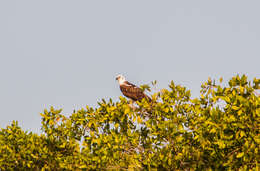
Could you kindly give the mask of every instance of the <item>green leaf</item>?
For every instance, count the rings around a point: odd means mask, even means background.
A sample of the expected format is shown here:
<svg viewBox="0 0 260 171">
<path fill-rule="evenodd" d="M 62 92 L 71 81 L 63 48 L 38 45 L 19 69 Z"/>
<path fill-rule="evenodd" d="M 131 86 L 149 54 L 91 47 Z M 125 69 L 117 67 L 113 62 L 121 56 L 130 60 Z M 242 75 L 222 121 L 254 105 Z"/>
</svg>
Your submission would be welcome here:
<svg viewBox="0 0 260 171">
<path fill-rule="evenodd" d="M 240 152 L 242 153 L 239 153 L 235 156 L 238 158 L 240 158 L 244 156 L 244 152 Z"/>
<path fill-rule="evenodd" d="M 237 110 L 241 109 L 239 108 L 241 107 L 233 106 L 232 105 L 232 109 Z"/>
<path fill-rule="evenodd" d="M 219 80 L 220 82 L 221 84 L 223 80 L 223 79 L 221 76 Z"/>
</svg>

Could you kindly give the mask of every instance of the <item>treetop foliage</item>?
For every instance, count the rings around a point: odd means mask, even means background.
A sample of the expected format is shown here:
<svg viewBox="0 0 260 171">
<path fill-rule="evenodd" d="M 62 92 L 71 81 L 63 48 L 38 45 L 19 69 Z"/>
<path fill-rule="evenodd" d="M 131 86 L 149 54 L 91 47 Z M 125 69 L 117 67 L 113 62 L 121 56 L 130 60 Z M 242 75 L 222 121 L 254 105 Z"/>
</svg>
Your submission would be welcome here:
<svg viewBox="0 0 260 171">
<path fill-rule="evenodd" d="M 222 86 L 222 78 L 217 82 L 209 78 L 207 82 L 202 84 L 200 97 L 192 98 L 189 90 L 182 86 L 171 82 L 168 89 L 164 89 L 153 94 L 151 104 L 144 99 L 135 104 L 122 97 L 116 102 L 102 100 L 97 108 L 88 107 L 74 112 L 68 117 L 62 114 L 62 110 L 51 107 L 50 110 L 45 109 L 41 114 L 42 120 L 41 126 L 43 133 L 39 135 L 23 131 L 14 120 L 11 125 L 0 130 L 0 170 L 94 170 L 98 169 L 105 170 L 152 170 L 156 169 L 173 170 L 259 170 L 259 152 L 260 136 L 259 132 L 260 114 L 260 98 L 258 94 L 260 79 L 248 81 L 246 75 L 233 77 L 226 86 Z M 145 90 L 150 87 L 142 86 Z"/>
</svg>

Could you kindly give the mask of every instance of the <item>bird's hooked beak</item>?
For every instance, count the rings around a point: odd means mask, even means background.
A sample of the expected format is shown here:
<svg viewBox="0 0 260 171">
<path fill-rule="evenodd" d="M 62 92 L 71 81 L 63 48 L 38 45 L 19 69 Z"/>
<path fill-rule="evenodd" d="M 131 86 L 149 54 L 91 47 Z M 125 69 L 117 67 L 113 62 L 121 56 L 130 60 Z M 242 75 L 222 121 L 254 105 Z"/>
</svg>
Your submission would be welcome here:
<svg viewBox="0 0 260 171">
<path fill-rule="evenodd" d="M 116 80 L 120 79 L 118 78 L 120 77 L 116 77 Z"/>
</svg>

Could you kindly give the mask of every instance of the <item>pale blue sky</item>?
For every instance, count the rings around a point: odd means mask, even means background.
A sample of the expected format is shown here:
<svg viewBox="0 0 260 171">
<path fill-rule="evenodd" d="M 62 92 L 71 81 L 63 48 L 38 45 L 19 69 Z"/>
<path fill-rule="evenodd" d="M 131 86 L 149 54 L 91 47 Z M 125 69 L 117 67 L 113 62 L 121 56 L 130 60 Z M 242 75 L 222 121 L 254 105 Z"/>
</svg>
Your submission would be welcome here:
<svg viewBox="0 0 260 171">
<path fill-rule="evenodd" d="M 138 85 L 148 83 L 154 80 L 158 80 L 158 88 L 166 88 L 172 80 L 191 89 L 193 96 L 198 96 L 201 83 L 207 80 L 209 76 L 217 79 L 223 75 L 225 81 L 238 73 L 246 73 L 251 79 L 260 75 L 260 1 L 219 0 L 215 1 L 154 1 L 150 0 L 140 1 L 105 0 L 101 1 L 72 0 L 51 0 L 37 1 L 33 0 L 13 1 L 3 1 L 0 4 L 0 98 L 1 116 L 0 127 L 4 127 L 16 119 L 24 129 L 39 132 L 40 126 L 40 112 L 52 105 L 58 108 L 63 108 L 66 115 L 70 114 L 74 108 L 79 109 L 87 105 L 94 106 L 103 98 L 117 101 L 121 93 L 115 80 L 115 76 L 120 73 L 126 76 L 129 81 Z"/>
</svg>

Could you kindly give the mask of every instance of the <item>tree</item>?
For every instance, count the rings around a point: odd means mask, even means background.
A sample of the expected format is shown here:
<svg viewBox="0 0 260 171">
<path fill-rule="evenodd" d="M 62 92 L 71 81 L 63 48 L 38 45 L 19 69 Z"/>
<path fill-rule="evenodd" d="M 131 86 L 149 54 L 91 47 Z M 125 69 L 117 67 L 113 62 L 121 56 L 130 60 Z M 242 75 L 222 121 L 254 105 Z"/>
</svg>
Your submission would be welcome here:
<svg viewBox="0 0 260 171">
<path fill-rule="evenodd" d="M 202 85 L 200 98 L 191 98 L 191 92 L 184 87 L 171 82 L 168 89 L 164 89 L 153 94 L 151 104 L 144 99 L 133 108 L 125 98 L 121 97 L 118 102 L 102 100 L 97 108 L 88 107 L 74 112 L 67 118 L 62 114 L 62 110 L 56 110 L 52 107 L 41 114 L 43 134 L 40 135 L 23 131 L 15 121 L 8 127 L 0 130 L 0 170 L 64 170 L 94 170 L 98 169 L 119 170 L 150 170 L 154 169 L 177 170 L 258 170 L 260 136 L 259 132 L 260 114 L 260 98 L 258 94 L 260 79 L 255 79 L 250 82 L 244 74 L 243 76 L 234 76 L 225 87 L 221 83 L 217 84 L 210 79 Z"/>
</svg>

